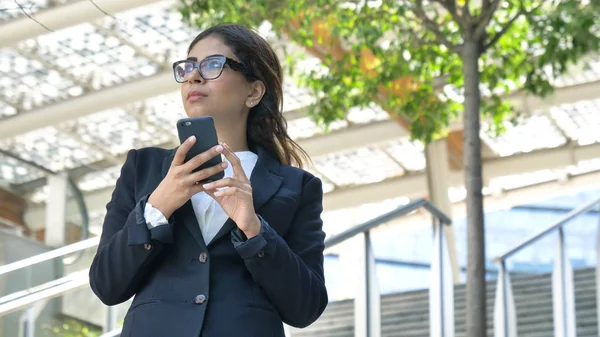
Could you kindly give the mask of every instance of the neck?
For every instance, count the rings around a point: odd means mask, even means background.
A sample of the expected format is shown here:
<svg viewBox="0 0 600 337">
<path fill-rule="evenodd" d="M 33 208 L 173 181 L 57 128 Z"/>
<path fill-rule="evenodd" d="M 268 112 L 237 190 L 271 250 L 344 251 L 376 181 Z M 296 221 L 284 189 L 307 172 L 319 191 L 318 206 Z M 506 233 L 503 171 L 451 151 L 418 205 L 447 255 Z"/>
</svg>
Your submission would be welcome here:
<svg viewBox="0 0 600 337">
<path fill-rule="evenodd" d="M 217 132 L 219 141 L 225 143 L 235 152 L 246 151 L 249 149 L 247 141 L 246 128 L 245 123 L 236 123 L 233 125 L 223 126 L 219 125 L 215 125 Z"/>
</svg>

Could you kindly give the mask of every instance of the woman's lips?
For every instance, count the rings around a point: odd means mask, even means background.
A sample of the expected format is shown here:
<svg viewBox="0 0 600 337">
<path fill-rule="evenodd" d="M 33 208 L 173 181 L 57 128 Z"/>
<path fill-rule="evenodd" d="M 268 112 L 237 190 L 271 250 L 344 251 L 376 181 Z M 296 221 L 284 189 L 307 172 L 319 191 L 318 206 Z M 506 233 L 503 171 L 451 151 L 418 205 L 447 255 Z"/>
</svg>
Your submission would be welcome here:
<svg viewBox="0 0 600 337">
<path fill-rule="evenodd" d="M 201 100 L 207 97 L 207 95 L 197 91 L 190 91 L 192 92 L 188 93 L 188 98 L 187 96 L 188 101 L 196 101 Z"/>
</svg>

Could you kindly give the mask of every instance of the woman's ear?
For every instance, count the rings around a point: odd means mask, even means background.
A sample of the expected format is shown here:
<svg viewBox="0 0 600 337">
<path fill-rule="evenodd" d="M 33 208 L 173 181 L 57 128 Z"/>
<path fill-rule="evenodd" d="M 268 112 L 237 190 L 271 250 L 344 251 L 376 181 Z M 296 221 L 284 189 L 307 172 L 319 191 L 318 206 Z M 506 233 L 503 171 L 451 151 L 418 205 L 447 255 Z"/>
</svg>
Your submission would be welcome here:
<svg viewBox="0 0 600 337">
<path fill-rule="evenodd" d="M 250 91 L 246 101 L 246 106 L 250 108 L 252 108 L 258 104 L 264 95 L 266 91 L 266 88 L 263 82 L 259 80 L 252 82 L 250 86 Z"/>
</svg>

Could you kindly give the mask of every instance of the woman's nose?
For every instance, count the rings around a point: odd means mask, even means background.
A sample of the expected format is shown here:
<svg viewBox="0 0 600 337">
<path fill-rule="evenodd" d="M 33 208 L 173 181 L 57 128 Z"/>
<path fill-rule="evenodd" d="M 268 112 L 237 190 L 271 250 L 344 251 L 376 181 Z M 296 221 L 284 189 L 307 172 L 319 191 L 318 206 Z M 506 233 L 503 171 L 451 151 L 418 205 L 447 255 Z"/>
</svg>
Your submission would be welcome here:
<svg viewBox="0 0 600 337">
<path fill-rule="evenodd" d="M 191 82 L 203 82 L 205 81 L 201 75 L 197 68 L 194 68 L 192 72 L 189 75 L 189 76 L 188 80 Z"/>
</svg>

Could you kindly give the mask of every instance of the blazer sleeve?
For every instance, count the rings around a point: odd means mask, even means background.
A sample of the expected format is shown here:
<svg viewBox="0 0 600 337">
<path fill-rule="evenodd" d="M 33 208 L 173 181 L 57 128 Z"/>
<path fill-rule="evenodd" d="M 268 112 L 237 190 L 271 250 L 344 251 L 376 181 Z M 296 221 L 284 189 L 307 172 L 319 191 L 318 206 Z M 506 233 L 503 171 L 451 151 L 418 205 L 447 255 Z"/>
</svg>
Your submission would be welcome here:
<svg viewBox="0 0 600 337">
<path fill-rule="evenodd" d="M 141 282 L 147 277 L 151 269 L 151 263 L 159 254 L 165 244 L 173 242 L 172 230 L 173 222 L 172 218 L 168 225 L 159 226 L 149 230 L 144 217 L 144 209 L 148 198 L 148 194 L 136 202 L 135 191 L 137 150 L 129 150 L 126 161 L 122 168 L 110 201 L 107 205 L 107 213 L 104 220 L 100 242 L 89 272 L 91 288 L 103 303 L 107 305 L 114 305 L 124 302 L 133 296 L 137 291 Z"/>
<path fill-rule="evenodd" d="M 321 219 L 323 195 L 322 184 L 319 178 L 311 177 L 309 181 L 305 183 L 299 205 L 285 240 L 260 217 L 262 224 L 262 230 L 258 235 L 242 243 L 236 240 L 236 236 L 232 231 L 232 239 L 240 256 L 244 259 L 246 266 L 253 278 L 263 289 L 285 323 L 294 327 L 303 328 L 313 323 L 321 315 L 328 303 L 328 298 L 324 280 L 323 257 L 325 234 L 322 229 L 323 223 Z"/>
</svg>

